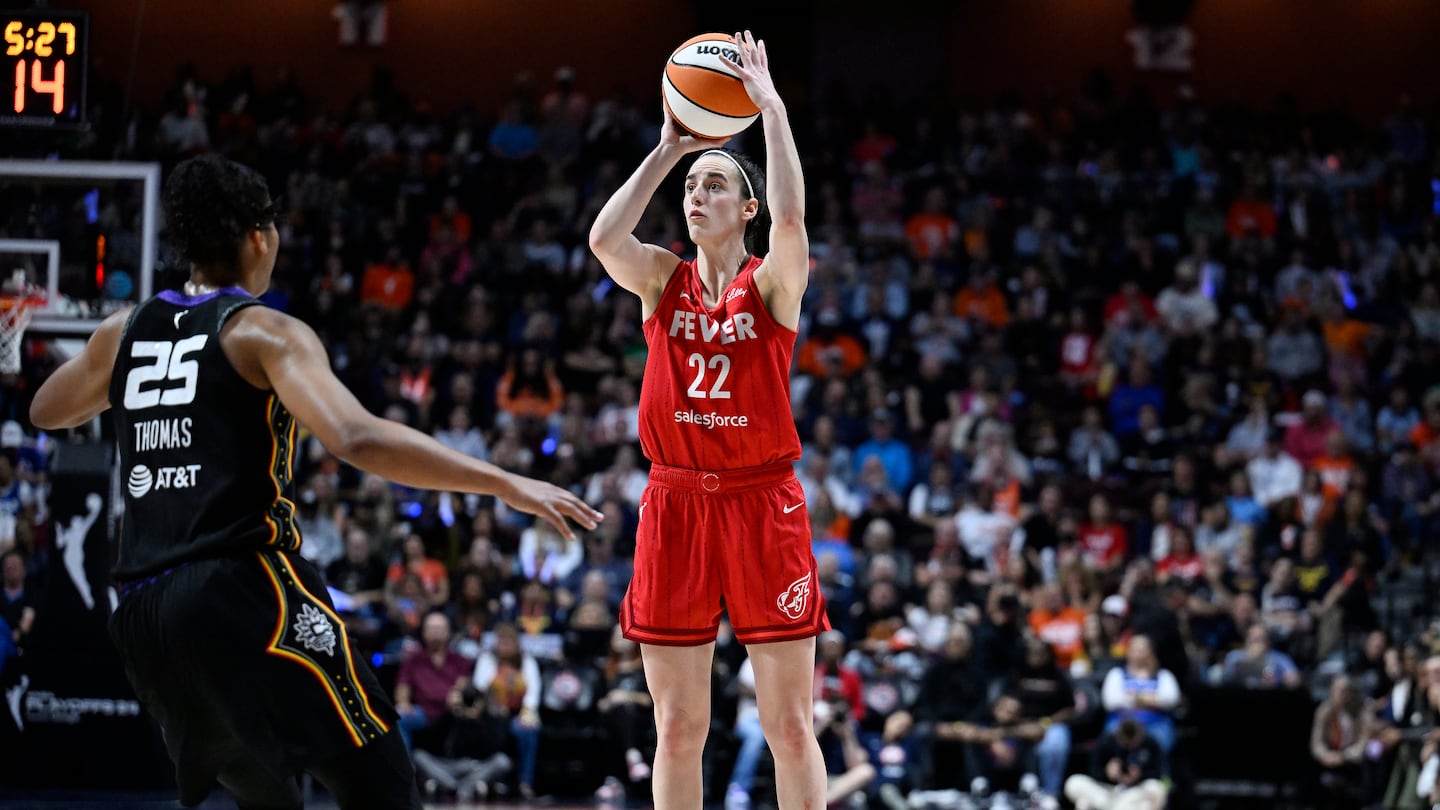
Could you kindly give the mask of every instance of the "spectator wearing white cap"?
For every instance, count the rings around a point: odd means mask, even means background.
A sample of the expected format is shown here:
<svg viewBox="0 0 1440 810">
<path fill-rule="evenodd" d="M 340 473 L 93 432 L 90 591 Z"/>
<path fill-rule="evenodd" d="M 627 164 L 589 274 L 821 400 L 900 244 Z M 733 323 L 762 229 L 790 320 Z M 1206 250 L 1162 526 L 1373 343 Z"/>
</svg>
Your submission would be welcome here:
<svg viewBox="0 0 1440 810">
<path fill-rule="evenodd" d="M 1206 295 L 1199 282 L 1197 261 L 1188 257 L 1178 263 L 1175 270 L 1173 284 L 1161 291 L 1156 301 L 1156 307 L 1163 325 L 1173 336 L 1188 337 L 1197 335 L 1212 329 L 1218 320 L 1218 312 L 1213 301 Z"/>
<path fill-rule="evenodd" d="M 14 420 L 7 420 L 0 428 L 0 448 L 17 448 L 22 446 L 24 442 L 25 436 L 23 428 L 20 423 Z"/>
</svg>

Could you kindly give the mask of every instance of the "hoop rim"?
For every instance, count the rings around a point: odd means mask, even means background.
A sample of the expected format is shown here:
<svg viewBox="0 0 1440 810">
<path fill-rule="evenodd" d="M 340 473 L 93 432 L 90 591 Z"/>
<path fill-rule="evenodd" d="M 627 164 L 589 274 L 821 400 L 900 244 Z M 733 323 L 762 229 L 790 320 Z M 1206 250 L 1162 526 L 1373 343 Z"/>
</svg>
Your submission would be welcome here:
<svg viewBox="0 0 1440 810">
<path fill-rule="evenodd" d="M 26 292 L 28 293 L 0 293 L 0 311 L 7 311 L 15 309 L 25 309 L 38 308 L 44 306 L 48 299 L 42 295 Z"/>
</svg>

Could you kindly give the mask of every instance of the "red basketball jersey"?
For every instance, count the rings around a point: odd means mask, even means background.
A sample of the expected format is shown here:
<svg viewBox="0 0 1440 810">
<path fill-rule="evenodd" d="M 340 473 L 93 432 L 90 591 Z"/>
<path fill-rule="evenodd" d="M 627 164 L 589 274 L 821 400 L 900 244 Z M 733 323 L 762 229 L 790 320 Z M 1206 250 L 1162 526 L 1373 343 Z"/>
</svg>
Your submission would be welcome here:
<svg viewBox="0 0 1440 810">
<path fill-rule="evenodd" d="M 790 406 L 789 372 L 797 333 L 776 322 L 761 299 L 752 276 L 762 260 L 752 256 L 722 294 L 715 309 L 705 309 L 696 263 L 682 260 L 667 283 L 658 306 L 642 326 L 649 350 L 639 401 L 641 450 L 651 462 L 689 469 L 713 471 L 753 467 L 800 458 L 800 445 Z"/>
</svg>

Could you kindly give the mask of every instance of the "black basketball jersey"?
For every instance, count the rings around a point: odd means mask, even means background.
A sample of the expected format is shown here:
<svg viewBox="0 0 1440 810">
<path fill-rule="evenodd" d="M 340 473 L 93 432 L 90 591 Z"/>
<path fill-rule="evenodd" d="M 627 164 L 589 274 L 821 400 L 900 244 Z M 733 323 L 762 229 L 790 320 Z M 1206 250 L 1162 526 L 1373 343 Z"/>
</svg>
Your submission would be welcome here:
<svg viewBox="0 0 1440 810">
<path fill-rule="evenodd" d="M 270 548 L 297 550 L 302 539 L 294 520 L 292 469 L 296 422 L 273 392 L 257 389 L 238 374 L 222 350 L 219 335 L 228 318 L 242 308 L 261 303 L 240 288 L 231 288 L 193 298 L 168 289 L 138 306 L 122 334 L 109 393 L 118 445 L 126 509 L 114 577 L 122 582 L 150 575 L 187 561 Z"/>
</svg>

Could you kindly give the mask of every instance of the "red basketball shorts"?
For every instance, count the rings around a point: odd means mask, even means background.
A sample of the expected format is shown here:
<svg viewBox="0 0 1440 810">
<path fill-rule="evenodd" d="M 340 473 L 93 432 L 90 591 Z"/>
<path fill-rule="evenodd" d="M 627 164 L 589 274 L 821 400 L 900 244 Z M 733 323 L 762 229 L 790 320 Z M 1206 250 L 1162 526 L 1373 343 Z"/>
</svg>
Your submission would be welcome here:
<svg viewBox="0 0 1440 810">
<path fill-rule="evenodd" d="M 700 645 L 715 640 L 722 610 L 726 611 L 738 641 L 749 644 L 809 638 L 829 629 L 824 601 L 818 587 L 809 523 L 803 491 L 788 461 L 762 467 L 710 473 L 656 465 L 650 470 L 650 483 L 641 500 L 633 576 L 619 616 L 624 637 L 640 643 L 677 646 Z"/>
</svg>

